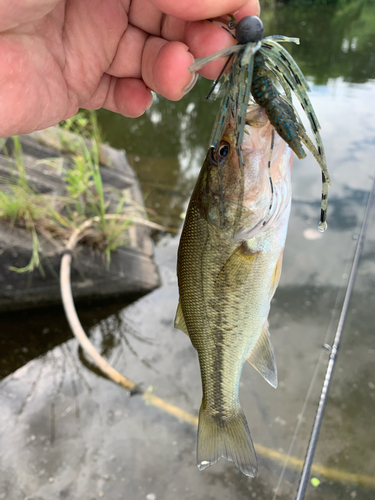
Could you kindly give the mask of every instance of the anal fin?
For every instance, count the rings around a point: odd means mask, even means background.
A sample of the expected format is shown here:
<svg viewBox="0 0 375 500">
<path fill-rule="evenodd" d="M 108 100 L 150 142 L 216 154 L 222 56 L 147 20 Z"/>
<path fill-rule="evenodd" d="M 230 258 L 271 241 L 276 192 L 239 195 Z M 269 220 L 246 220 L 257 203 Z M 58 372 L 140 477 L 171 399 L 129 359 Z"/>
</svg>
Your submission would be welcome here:
<svg viewBox="0 0 375 500">
<path fill-rule="evenodd" d="M 276 388 L 278 384 L 276 361 L 275 359 L 274 352 L 268 328 L 268 321 L 266 321 L 261 334 L 257 342 L 247 360 L 264 378 L 272 387 Z"/>
</svg>

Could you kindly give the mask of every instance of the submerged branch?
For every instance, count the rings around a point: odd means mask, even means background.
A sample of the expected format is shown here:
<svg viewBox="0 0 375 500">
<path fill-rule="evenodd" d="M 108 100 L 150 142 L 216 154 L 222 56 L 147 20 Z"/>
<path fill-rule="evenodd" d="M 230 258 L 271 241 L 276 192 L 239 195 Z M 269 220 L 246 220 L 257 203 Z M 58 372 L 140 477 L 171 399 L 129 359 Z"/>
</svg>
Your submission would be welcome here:
<svg viewBox="0 0 375 500">
<path fill-rule="evenodd" d="M 84 232 L 95 222 L 100 221 L 99 216 L 86 221 L 80 226 L 74 230 L 65 248 L 65 252 L 62 258 L 60 274 L 60 285 L 63 304 L 68 321 L 73 333 L 77 340 L 84 350 L 92 359 L 98 367 L 108 378 L 127 390 L 131 393 L 137 392 L 142 394 L 142 398 L 148 403 L 165 411 L 179 419 L 196 426 L 198 421 L 197 417 L 173 405 L 166 402 L 160 398 L 149 392 L 144 392 L 139 389 L 136 383 L 124 376 L 116 370 L 100 355 L 86 335 L 79 320 L 75 307 L 72 294 L 70 277 L 72 253 L 80 239 L 84 236 Z M 153 229 L 177 231 L 174 229 L 169 229 L 160 225 L 138 217 L 133 217 L 132 222 L 144 225 Z M 111 214 L 104 216 L 107 218 L 120 218 L 121 216 Z"/>
</svg>

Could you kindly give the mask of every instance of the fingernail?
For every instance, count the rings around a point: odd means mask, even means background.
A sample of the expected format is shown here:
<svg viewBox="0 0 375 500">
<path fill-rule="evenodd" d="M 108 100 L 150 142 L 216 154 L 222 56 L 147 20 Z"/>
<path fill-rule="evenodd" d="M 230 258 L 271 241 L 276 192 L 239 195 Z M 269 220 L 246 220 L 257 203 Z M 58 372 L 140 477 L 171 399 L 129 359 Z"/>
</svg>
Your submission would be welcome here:
<svg viewBox="0 0 375 500">
<path fill-rule="evenodd" d="M 148 105 L 145 109 L 145 111 L 149 109 L 150 109 L 151 105 L 152 107 L 153 101 L 153 94 L 151 90 L 151 96 L 150 101 Z"/>
<path fill-rule="evenodd" d="M 183 93 L 185 95 L 193 88 L 197 81 L 199 75 L 197 74 L 199 73 L 194 73 L 190 82 L 187 87 L 184 88 Z"/>
</svg>

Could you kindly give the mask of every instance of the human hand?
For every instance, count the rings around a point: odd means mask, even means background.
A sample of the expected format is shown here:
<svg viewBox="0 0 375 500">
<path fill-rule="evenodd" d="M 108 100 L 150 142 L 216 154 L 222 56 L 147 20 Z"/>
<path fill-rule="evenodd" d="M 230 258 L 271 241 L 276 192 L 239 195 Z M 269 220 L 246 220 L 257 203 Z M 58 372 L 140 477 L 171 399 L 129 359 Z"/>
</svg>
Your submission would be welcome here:
<svg viewBox="0 0 375 500">
<path fill-rule="evenodd" d="M 79 108 L 96 109 L 103 107 L 130 117 L 140 116 L 152 103 L 152 90 L 171 100 L 179 100 L 194 82 L 188 69 L 194 58 L 203 57 L 235 42 L 228 32 L 203 19 L 235 13 L 238 20 L 247 15 L 259 14 L 258 0 L 37 0 L 31 2 L 27 0 L 0 0 L 0 137 L 46 128 L 75 114 Z M 199 72 L 209 78 L 216 78 L 222 66 L 222 61 L 215 61 Z"/>
</svg>

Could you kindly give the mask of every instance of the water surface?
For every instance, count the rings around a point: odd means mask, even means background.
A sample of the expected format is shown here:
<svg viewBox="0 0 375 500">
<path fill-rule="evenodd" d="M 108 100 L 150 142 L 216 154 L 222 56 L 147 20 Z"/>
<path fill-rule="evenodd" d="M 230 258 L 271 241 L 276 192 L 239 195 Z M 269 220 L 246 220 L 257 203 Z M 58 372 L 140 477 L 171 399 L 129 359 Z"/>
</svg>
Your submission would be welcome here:
<svg viewBox="0 0 375 500">
<path fill-rule="evenodd" d="M 329 353 L 321 346 L 333 340 L 368 193 L 374 173 L 375 139 L 375 4 L 359 0 L 340 7 L 281 7 L 263 12 L 267 32 L 301 37 L 301 46 L 288 46 L 312 86 L 311 98 L 322 126 L 322 136 L 332 179 L 328 218 L 329 229 L 323 236 L 317 231 L 320 209 L 320 170 L 312 157 L 295 161 L 293 172 L 293 202 L 281 281 L 271 308 L 270 326 L 279 372 L 279 388 L 272 390 L 250 366 L 245 366 L 239 393 L 259 456 L 259 477 L 254 481 L 243 476 L 230 464 L 220 463 L 199 474 L 195 464 L 196 428 L 128 394 L 93 371 L 72 338 L 61 308 L 1 316 L 0 450 L 0 498 L 44 500 L 54 498 L 154 500 L 227 499 L 294 500 Z M 375 211 L 373 207 L 364 250 L 344 332 L 317 451 L 313 475 L 321 481 L 318 487 L 308 486 L 307 500 L 373 499 L 375 495 L 375 369 L 375 309 Z M 164 286 L 131 305 L 94 305 L 80 309 L 81 320 L 96 346 L 119 371 L 173 404 L 196 416 L 200 405 L 201 391 L 197 356 L 187 337 L 172 327 L 178 296 L 175 272 L 178 236 L 155 234 L 156 254 Z M 158 214 L 158 221 L 167 226 L 180 227 L 195 180 L 204 157 L 219 102 L 208 103 L 204 98 L 211 84 L 201 79 L 189 95 L 175 104 L 158 97 L 151 109 L 135 121 L 101 110 L 99 122 L 110 145 L 125 149 L 141 183 L 147 206 Z"/>
</svg>

